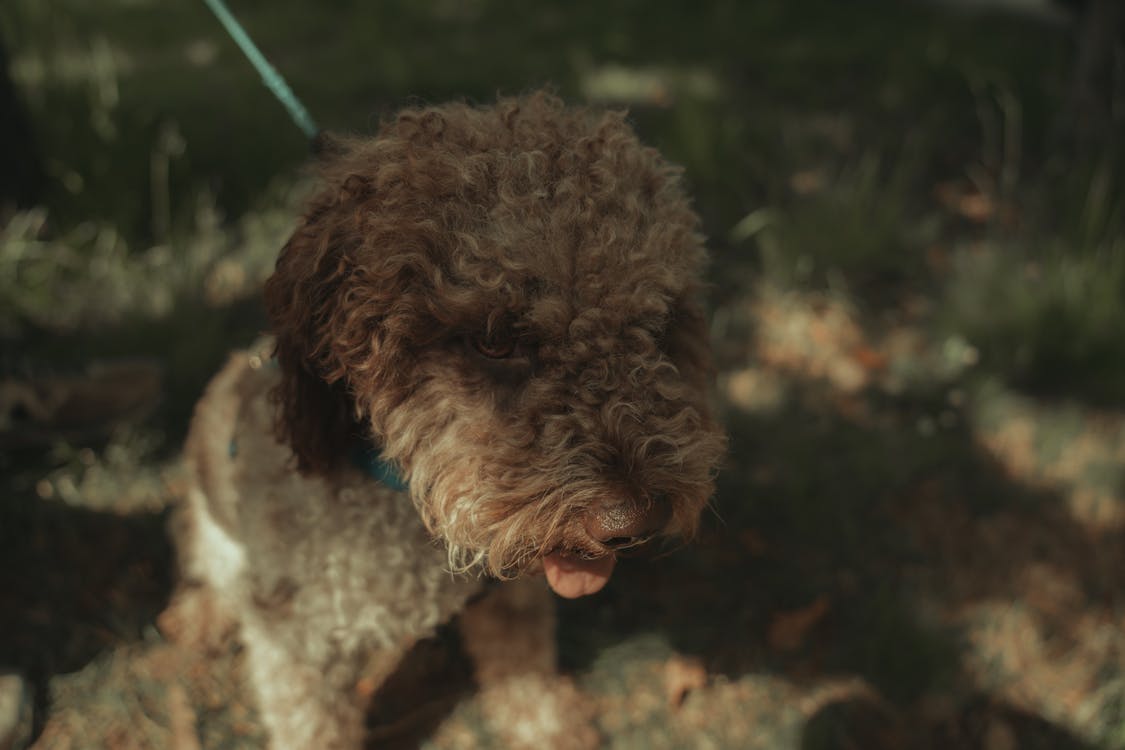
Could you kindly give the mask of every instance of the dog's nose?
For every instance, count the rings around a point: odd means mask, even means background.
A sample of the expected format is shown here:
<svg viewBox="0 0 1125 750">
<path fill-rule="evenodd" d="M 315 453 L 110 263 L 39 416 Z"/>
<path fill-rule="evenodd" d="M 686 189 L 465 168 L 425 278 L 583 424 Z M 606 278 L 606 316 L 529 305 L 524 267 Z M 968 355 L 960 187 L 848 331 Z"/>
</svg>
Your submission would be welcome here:
<svg viewBox="0 0 1125 750">
<path fill-rule="evenodd" d="M 585 520 L 585 528 L 590 537 L 603 545 L 612 549 L 620 549 L 641 543 L 660 529 L 667 521 L 670 512 L 667 503 L 657 502 L 643 508 L 629 501 L 605 502 L 590 512 Z"/>
</svg>

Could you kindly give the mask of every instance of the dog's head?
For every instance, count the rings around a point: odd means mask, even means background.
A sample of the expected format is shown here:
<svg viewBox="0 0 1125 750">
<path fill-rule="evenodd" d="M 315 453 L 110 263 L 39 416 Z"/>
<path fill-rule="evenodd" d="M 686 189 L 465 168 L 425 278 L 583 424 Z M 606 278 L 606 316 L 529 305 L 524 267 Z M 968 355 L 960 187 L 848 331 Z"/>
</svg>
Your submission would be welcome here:
<svg viewBox="0 0 1125 750">
<path fill-rule="evenodd" d="M 281 368 L 279 428 L 304 472 L 333 472 L 356 439 L 372 440 L 399 469 L 426 524 L 446 543 L 455 569 L 481 565 L 500 578 L 542 568 L 556 592 L 571 597 L 598 590 L 611 573 L 616 554 L 654 536 L 690 535 L 710 495 L 724 440 L 706 405 L 709 368 L 707 333 L 697 298 L 705 255 L 696 217 L 680 185 L 677 171 L 638 141 L 621 114 L 568 109 L 550 95 L 538 94 L 479 109 L 460 104 L 403 111 L 372 139 L 337 141 L 329 146 L 321 188 L 280 257 L 265 291 Z"/>
</svg>

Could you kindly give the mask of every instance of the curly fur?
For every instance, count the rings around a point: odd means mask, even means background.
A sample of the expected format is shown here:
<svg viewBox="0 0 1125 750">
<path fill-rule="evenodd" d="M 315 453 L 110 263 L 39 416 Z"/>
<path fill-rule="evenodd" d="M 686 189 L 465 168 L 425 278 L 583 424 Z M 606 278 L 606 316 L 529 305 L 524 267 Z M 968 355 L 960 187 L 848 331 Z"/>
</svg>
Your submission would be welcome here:
<svg viewBox="0 0 1125 750">
<path fill-rule="evenodd" d="M 233 570 L 208 570 L 201 541 L 189 542 L 186 569 L 218 591 L 234 618 L 300 663 L 321 665 L 354 659 L 363 648 L 393 652 L 458 609 L 473 589 L 432 558 L 438 553 L 454 570 L 510 578 L 537 571 L 543 556 L 561 550 L 589 558 L 613 553 L 590 531 L 591 521 L 624 504 L 660 520 L 660 535 L 690 535 L 710 495 L 724 441 L 707 408 L 708 338 L 698 300 L 704 245 L 677 170 L 639 142 L 621 113 L 569 108 L 543 93 L 477 108 L 462 104 L 404 110 L 373 138 L 335 139 L 320 166 L 321 183 L 266 285 L 265 299 L 275 338 L 276 371 L 238 358 L 212 386 L 199 408 L 188 445 L 199 487 L 190 504 L 197 529 L 212 523 L 240 553 L 225 556 Z M 356 441 L 374 443 L 409 483 L 409 496 L 364 480 L 347 461 Z M 334 640 L 297 644 L 315 627 L 348 631 Z M 385 552 L 378 562 L 362 559 L 374 542 Z M 239 456 L 225 456 L 228 435 L 239 444 Z M 421 618 L 402 611 L 403 596 L 420 611 Z M 279 442 L 262 438 L 271 419 Z M 440 540 L 443 550 L 425 544 L 427 534 Z M 401 502 L 417 510 L 403 518 Z"/>
<path fill-rule="evenodd" d="M 369 432 L 409 480 L 425 520 L 465 566 L 483 559 L 494 576 L 516 573 L 564 539 L 584 548 L 566 526 L 608 496 L 627 495 L 640 503 L 667 502 L 676 510 L 669 531 L 688 534 L 709 494 L 720 441 L 705 404 L 706 333 L 696 299 L 704 252 L 696 221 L 674 169 L 638 141 L 621 114 L 566 109 L 553 97 L 540 95 L 479 110 L 463 105 L 404 111 L 373 140 L 345 140 L 322 170 L 325 187 L 314 199 L 265 288 L 282 370 L 280 430 L 306 473 L 332 471 L 347 454 L 346 442 Z M 483 361 L 466 342 L 498 331 L 519 341 L 523 356 L 506 362 Z"/>
</svg>

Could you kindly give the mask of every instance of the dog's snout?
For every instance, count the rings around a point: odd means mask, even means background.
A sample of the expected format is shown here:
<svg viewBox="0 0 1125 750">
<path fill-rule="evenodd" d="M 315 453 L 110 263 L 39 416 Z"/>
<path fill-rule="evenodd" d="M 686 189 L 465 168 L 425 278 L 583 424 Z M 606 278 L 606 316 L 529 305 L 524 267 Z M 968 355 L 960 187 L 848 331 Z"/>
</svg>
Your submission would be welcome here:
<svg viewBox="0 0 1125 750">
<path fill-rule="evenodd" d="M 667 503 L 654 503 L 644 508 L 628 501 L 616 501 L 603 504 L 589 513 L 585 521 L 585 528 L 590 537 L 597 542 L 611 549 L 620 549 L 640 544 L 656 533 L 667 522 L 669 511 Z"/>
</svg>

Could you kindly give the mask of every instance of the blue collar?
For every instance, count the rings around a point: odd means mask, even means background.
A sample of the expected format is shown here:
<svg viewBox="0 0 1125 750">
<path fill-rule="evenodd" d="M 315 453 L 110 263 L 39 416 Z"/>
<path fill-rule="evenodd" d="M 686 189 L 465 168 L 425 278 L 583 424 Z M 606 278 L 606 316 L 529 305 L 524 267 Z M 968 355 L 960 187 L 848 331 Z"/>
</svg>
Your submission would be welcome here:
<svg viewBox="0 0 1125 750">
<path fill-rule="evenodd" d="M 405 491 L 407 486 L 392 464 L 382 459 L 379 449 L 366 442 L 356 441 L 349 457 L 353 465 L 377 481 L 396 491 Z"/>
<path fill-rule="evenodd" d="M 383 460 L 378 449 L 364 442 L 357 441 L 350 453 L 350 459 L 353 465 L 374 479 L 396 491 L 406 491 L 408 485 L 403 481 L 394 467 L 388 462 Z M 238 453 L 238 445 L 236 440 L 232 439 L 229 444 L 228 451 L 230 458 L 235 458 Z"/>
<path fill-rule="evenodd" d="M 402 480 L 394 466 L 382 459 L 380 450 L 365 440 L 356 440 L 353 445 L 350 455 L 351 463 L 366 474 L 395 491 L 406 491 L 408 487 L 407 483 Z M 229 454 L 232 459 L 237 455 L 237 443 L 232 438 L 229 448 Z M 275 368 L 278 366 L 275 358 L 270 357 L 268 361 L 269 365 Z"/>
</svg>

